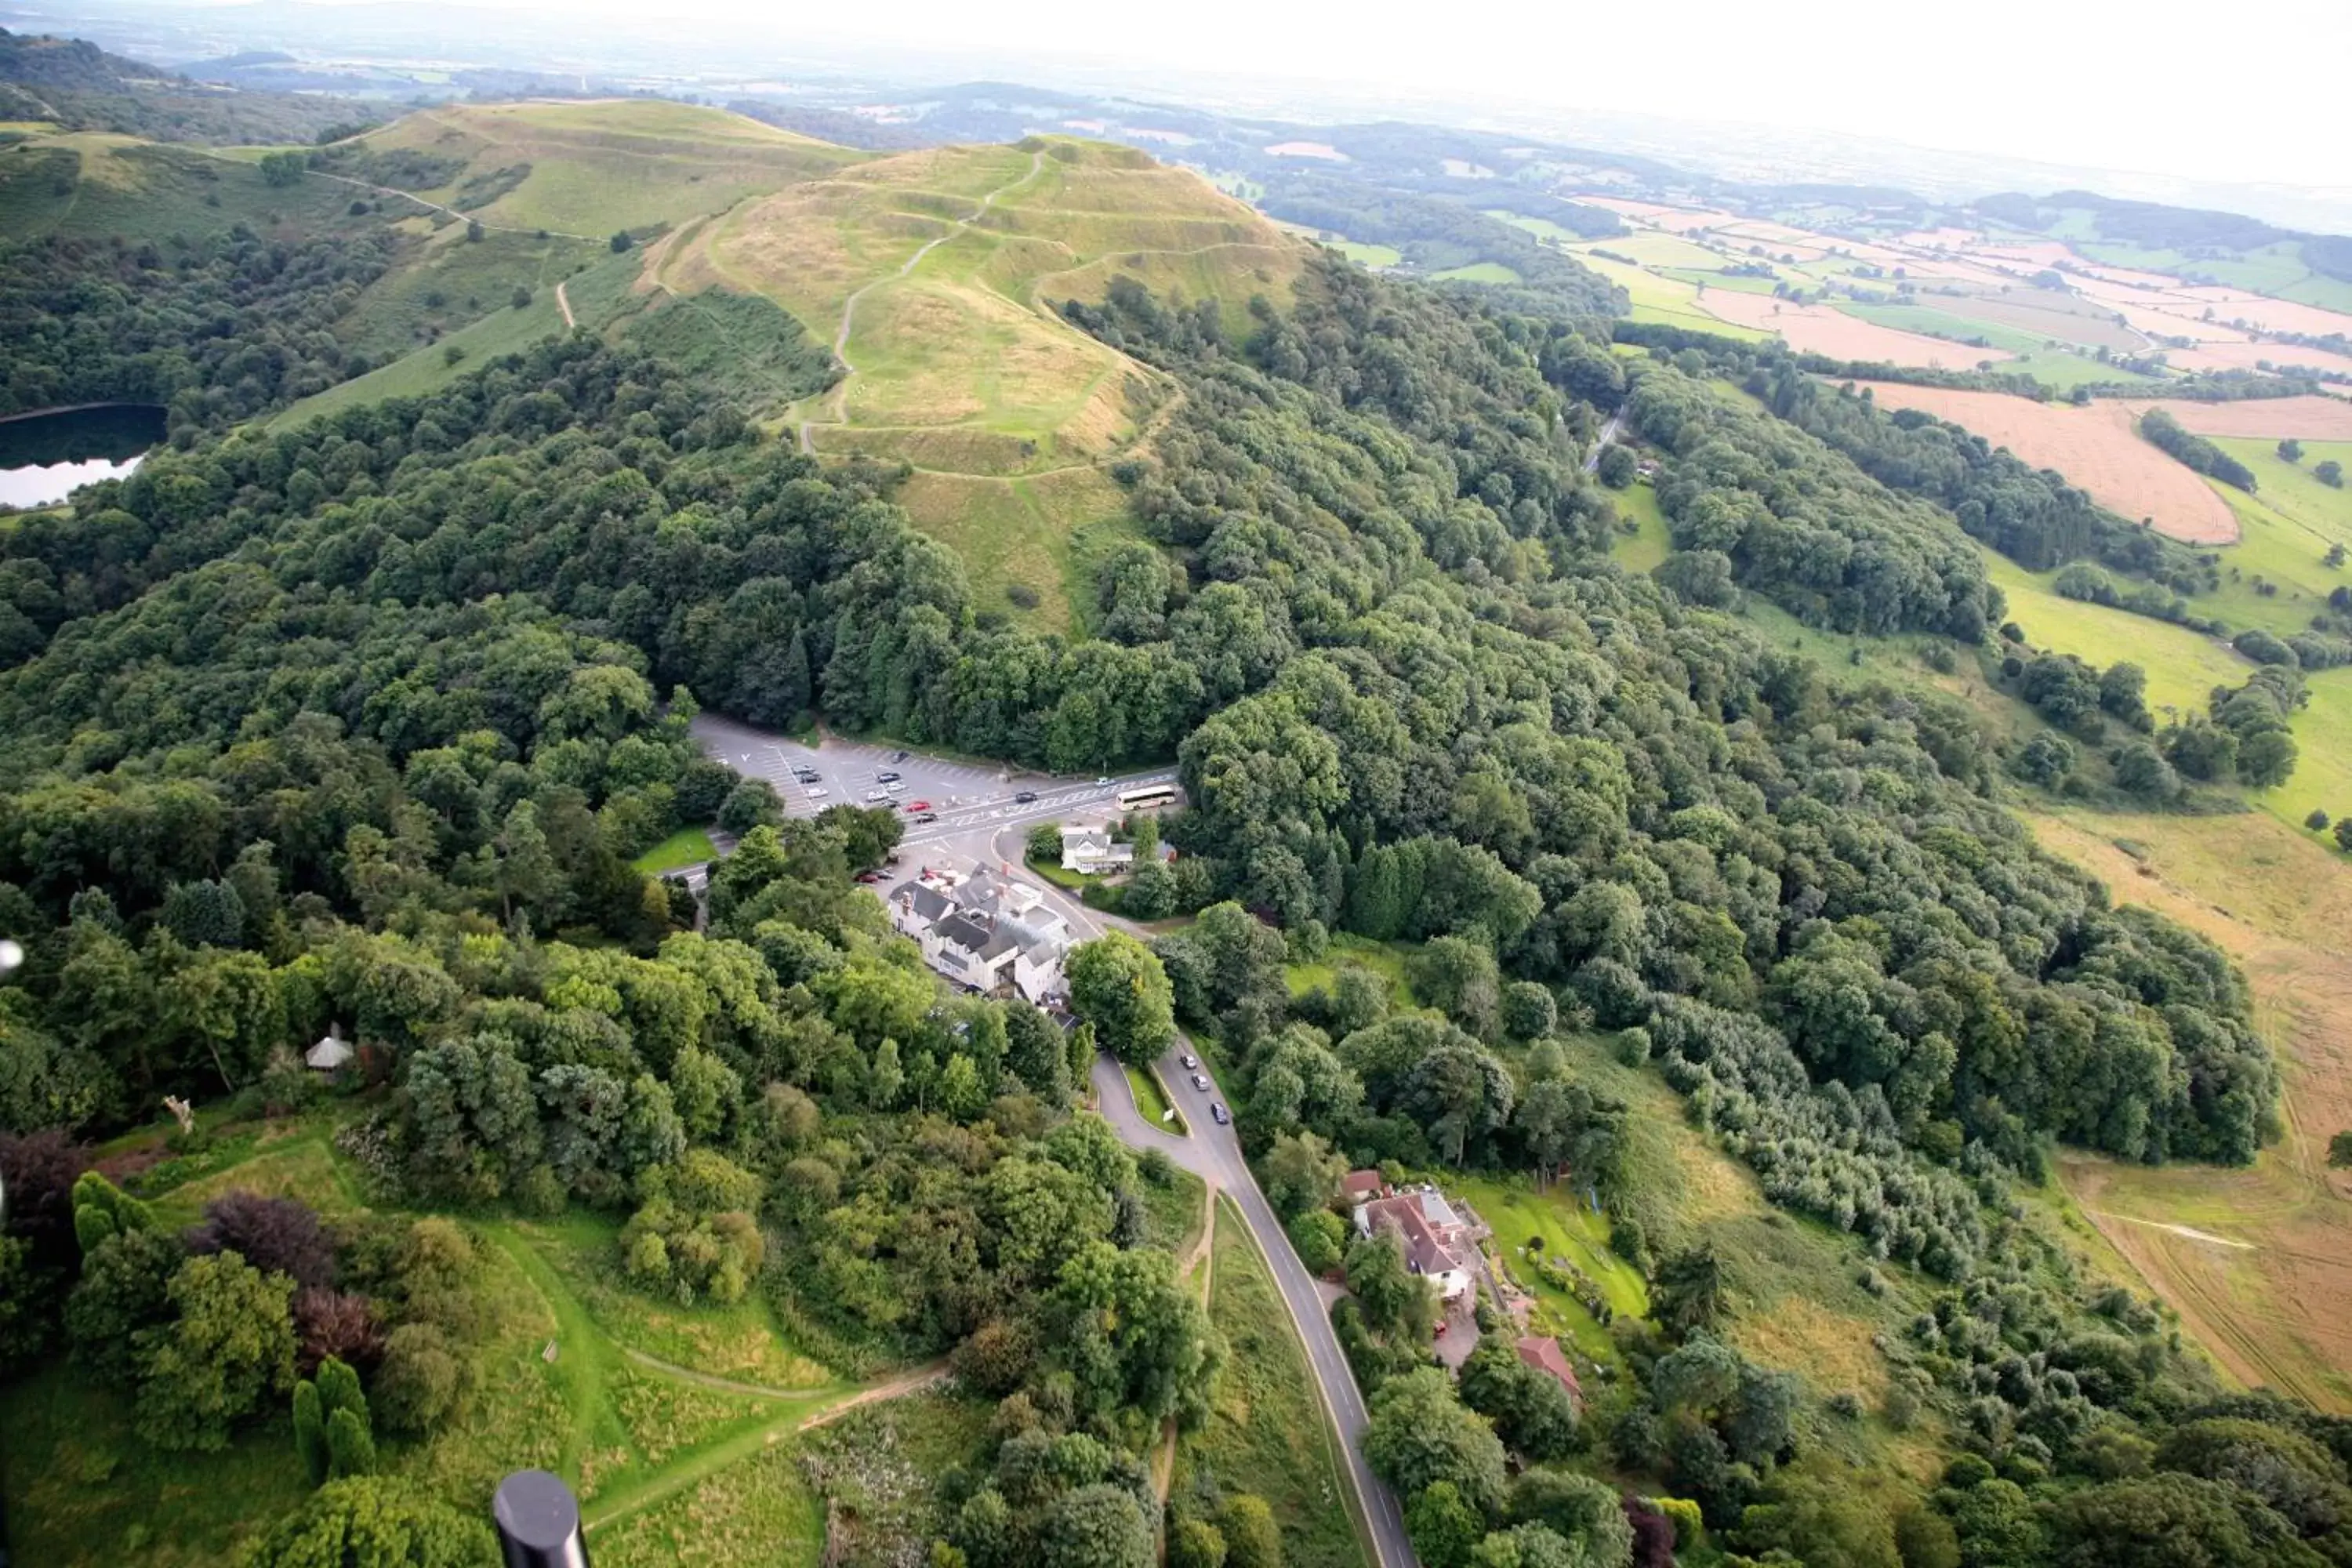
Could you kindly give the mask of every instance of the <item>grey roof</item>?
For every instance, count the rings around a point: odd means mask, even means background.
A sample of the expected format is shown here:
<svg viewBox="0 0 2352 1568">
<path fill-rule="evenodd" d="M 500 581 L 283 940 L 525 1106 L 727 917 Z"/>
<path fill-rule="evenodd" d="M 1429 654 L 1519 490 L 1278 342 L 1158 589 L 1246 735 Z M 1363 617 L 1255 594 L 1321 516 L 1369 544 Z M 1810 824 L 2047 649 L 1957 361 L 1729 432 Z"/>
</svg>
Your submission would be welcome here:
<svg viewBox="0 0 2352 1568">
<path fill-rule="evenodd" d="M 936 921 L 950 911 L 953 906 L 938 890 L 922 882 L 910 880 L 893 889 L 893 899 L 905 898 L 913 912 L 929 921 Z"/>
<path fill-rule="evenodd" d="M 952 901 L 962 910 L 991 913 L 995 911 L 1005 891 L 1002 879 L 983 866 L 954 889 Z"/>
<path fill-rule="evenodd" d="M 987 926 L 965 914 L 957 913 L 939 921 L 933 929 L 933 934 L 944 944 L 953 945 L 975 955 L 981 955 L 992 941 L 992 934 Z"/>
<path fill-rule="evenodd" d="M 977 955 L 982 961 L 993 960 L 1013 951 L 1022 944 L 1013 931 L 999 929 Z"/>
</svg>

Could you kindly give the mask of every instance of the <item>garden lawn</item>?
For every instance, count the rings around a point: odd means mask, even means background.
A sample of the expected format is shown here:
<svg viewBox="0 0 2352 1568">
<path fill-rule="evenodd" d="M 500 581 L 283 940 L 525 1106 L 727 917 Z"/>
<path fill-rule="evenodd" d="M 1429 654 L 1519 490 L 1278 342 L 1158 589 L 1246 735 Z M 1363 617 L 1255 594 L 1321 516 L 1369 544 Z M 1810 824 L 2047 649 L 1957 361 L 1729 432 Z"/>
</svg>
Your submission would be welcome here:
<svg viewBox="0 0 2352 1568">
<path fill-rule="evenodd" d="M 710 861 L 716 858 L 716 851 L 705 829 L 698 826 L 678 830 L 633 861 L 635 869 L 648 875 L 656 875 Z"/>
<path fill-rule="evenodd" d="M 1532 1239 L 1540 1237 L 1545 1254 L 1567 1259 L 1593 1281 L 1615 1314 L 1638 1318 L 1648 1313 L 1647 1289 L 1639 1273 L 1608 1249 L 1609 1220 L 1592 1211 L 1568 1181 L 1539 1193 L 1524 1177 L 1449 1177 L 1445 1187 L 1466 1199 L 1494 1232 L 1495 1250 L 1522 1287 L 1533 1292 L 1544 1315 L 1529 1326 L 1571 1338 L 1580 1352 L 1598 1364 L 1614 1362 L 1617 1352 L 1607 1328 L 1568 1291 L 1539 1278 L 1528 1253 Z"/>
</svg>

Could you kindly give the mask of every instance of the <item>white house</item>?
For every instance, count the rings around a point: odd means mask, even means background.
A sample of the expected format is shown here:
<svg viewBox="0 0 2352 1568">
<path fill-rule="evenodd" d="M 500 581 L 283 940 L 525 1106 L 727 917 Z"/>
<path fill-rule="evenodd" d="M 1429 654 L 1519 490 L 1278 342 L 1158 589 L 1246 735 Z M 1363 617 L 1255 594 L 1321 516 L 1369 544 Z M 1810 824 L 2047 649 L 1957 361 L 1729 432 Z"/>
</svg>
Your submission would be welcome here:
<svg viewBox="0 0 2352 1568">
<path fill-rule="evenodd" d="M 1064 826 L 1062 864 L 1065 868 L 1088 876 L 1126 869 L 1133 864 L 1134 845 L 1113 843 L 1110 827 L 1106 824 L 1070 823 Z"/>
<path fill-rule="evenodd" d="M 918 938 L 928 963 L 950 978 L 980 991 L 994 990 L 1017 954 L 1018 943 L 1011 932 L 996 930 L 996 921 L 983 914 L 958 910 L 937 922 Z"/>
<path fill-rule="evenodd" d="M 908 881 L 891 889 L 885 899 L 895 928 L 917 940 L 928 964 L 959 984 L 984 992 L 1009 985 L 1016 994 L 1041 1005 L 1066 992 L 1062 964 L 1073 934 L 1062 914 L 1045 906 L 1040 890 L 982 868 L 958 884 L 928 879 Z"/>
</svg>

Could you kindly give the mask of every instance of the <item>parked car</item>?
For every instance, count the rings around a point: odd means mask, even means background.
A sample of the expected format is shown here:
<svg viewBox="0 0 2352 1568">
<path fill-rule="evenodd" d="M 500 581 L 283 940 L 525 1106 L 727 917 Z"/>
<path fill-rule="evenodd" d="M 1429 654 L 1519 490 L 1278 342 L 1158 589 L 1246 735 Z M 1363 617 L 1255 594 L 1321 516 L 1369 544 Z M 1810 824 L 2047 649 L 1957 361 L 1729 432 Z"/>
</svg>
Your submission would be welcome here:
<svg viewBox="0 0 2352 1568">
<path fill-rule="evenodd" d="M 1186 1053 L 1180 1057 L 1181 1065 L 1187 1069 L 1194 1069 L 1198 1068 L 1199 1064 L 1193 1054 Z"/>
<path fill-rule="evenodd" d="M 910 813 L 918 813 L 930 810 L 930 803 L 926 800 L 918 800 L 907 804 L 905 809 Z"/>
<path fill-rule="evenodd" d="M 1013 798 L 1014 803 L 1024 805 L 1034 803 L 1039 797 L 1034 791 L 1023 791 L 1015 794 Z"/>
<path fill-rule="evenodd" d="M 887 784 L 898 781 L 901 776 L 898 772 L 887 769 L 877 773 L 877 776 L 878 782 Z"/>
<path fill-rule="evenodd" d="M 805 797 L 811 800 L 818 800 L 827 798 L 829 791 L 820 787 L 811 787 L 804 791 Z"/>
<path fill-rule="evenodd" d="M 1210 1081 L 1202 1074 L 1196 1072 L 1192 1075 L 1191 1081 L 1196 1090 L 1205 1092 L 1209 1090 L 1211 1087 Z"/>
<path fill-rule="evenodd" d="M 905 762 L 910 753 L 904 750 L 898 750 L 893 752 L 888 760 L 894 764 Z"/>
<path fill-rule="evenodd" d="M 1230 1113 L 1222 1102 L 1213 1102 L 1211 1109 L 1212 1119 L 1219 1125 L 1229 1125 L 1231 1121 Z"/>
<path fill-rule="evenodd" d="M 868 803 L 887 803 L 890 798 L 887 790 L 877 789 L 866 793 L 864 798 Z"/>
<path fill-rule="evenodd" d="M 904 783 L 894 778 L 884 785 L 884 789 L 887 795 L 895 795 L 904 793 L 908 787 Z"/>
<path fill-rule="evenodd" d="M 936 812 L 929 811 L 920 811 L 913 815 L 911 821 L 918 824 L 930 823 L 938 821 L 938 816 Z"/>
</svg>

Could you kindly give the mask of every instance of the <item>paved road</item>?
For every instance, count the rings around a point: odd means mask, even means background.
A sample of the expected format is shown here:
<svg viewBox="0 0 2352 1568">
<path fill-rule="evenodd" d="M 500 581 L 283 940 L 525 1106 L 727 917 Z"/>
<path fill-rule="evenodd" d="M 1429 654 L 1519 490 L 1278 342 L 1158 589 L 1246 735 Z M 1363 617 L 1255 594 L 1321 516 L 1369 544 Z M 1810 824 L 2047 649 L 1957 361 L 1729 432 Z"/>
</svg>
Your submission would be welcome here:
<svg viewBox="0 0 2352 1568">
<path fill-rule="evenodd" d="M 908 813 L 920 802 L 938 815 L 934 823 L 908 823 L 901 847 L 916 847 L 953 840 L 992 840 L 1003 828 L 1049 820 L 1118 815 L 1115 796 L 1140 785 L 1175 783 L 1173 768 L 1095 780 L 1061 778 L 982 763 L 941 759 L 890 747 L 829 738 L 816 748 L 706 712 L 693 721 L 692 732 L 709 753 L 746 775 L 766 779 L 775 787 L 789 815 L 810 816 L 834 805 L 893 805 Z M 803 785 L 793 775 L 793 765 L 810 766 L 821 775 L 815 784 Z M 878 774 L 896 772 L 902 788 L 892 794 Z M 1013 799 L 1017 793 L 1033 793 L 1037 798 L 1025 804 Z"/>
<path fill-rule="evenodd" d="M 1148 1122 L 1138 1110 L 1124 1074 L 1110 1057 L 1098 1057 L 1091 1074 L 1097 1107 L 1124 1142 L 1135 1149 L 1157 1149 L 1233 1199 L 1268 1263 L 1308 1356 L 1308 1363 L 1340 1440 L 1346 1470 L 1370 1524 L 1377 1568 L 1418 1568 L 1397 1500 L 1391 1489 L 1369 1470 L 1359 1447 L 1369 1416 L 1313 1278 L 1302 1265 L 1247 1166 L 1232 1127 L 1217 1125 L 1205 1112 L 1209 1096 L 1195 1092 L 1173 1049 L 1159 1064 L 1162 1079 L 1181 1099 L 1192 1134 L 1176 1137 Z"/>
<path fill-rule="evenodd" d="M 1601 431 L 1592 448 L 1584 460 L 1582 467 L 1585 474 L 1592 474 L 1596 472 L 1601 452 L 1616 438 L 1621 430 L 1623 416 L 1622 411 L 1612 415 Z"/>
</svg>

